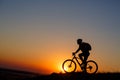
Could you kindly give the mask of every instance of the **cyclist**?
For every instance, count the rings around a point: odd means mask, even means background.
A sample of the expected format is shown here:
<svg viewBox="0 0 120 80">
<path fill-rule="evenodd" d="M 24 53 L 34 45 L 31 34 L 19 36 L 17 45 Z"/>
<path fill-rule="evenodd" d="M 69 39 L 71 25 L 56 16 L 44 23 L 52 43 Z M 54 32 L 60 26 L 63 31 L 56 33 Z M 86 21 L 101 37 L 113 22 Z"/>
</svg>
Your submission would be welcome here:
<svg viewBox="0 0 120 80">
<path fill-rule="evenodd" d="M 79 46 L 79 48 L 75 51 L 77 52 L 73 52 L 73 56 L 74 55 L 80 51 L 81 49 L 82 53 L 79 54 L 79 58 L 82 60 L 82 64 L 83 64 L 87 63 L 86 62 L 88 58 L 89 54 L 90 55 L 89 51 L 91 50 L 91 45 L 89 43 L 83 42 L 82 43 L 82 39 L 78 39 L 77 42 L 77 43 Z M 85 67 L 85 65 L 84 65 L 84 69 Z"/>
</svg>

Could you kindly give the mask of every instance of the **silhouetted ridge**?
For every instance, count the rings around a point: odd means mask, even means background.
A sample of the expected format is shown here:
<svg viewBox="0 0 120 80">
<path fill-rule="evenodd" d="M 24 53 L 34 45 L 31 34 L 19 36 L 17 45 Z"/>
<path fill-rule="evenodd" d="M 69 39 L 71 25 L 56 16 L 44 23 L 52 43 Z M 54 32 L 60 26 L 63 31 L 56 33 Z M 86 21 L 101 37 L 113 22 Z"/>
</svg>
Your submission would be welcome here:
<svg viewBox="0 0 120 80">
<path fill-rule="evenodd" d="M 17 70 L 11 69 L 0 68 L 0 80 L 21 80 L 27 78 L 31 78 L 37 76 L 38 74 L 30 72 Z"/>
<path fill-rule="evenodd" d="M 38 75 L 37 73 L 37 75 L 33 73 L 33 74 L 30 72 L 23 71 L 13 70 L 0 68 L 0 80 L 120 80 L 119 77 L 120 79 L 120 73 L 99 73 L 91 75 L 90 74 L 86 74 L 78 72 L 70 73 L 53 73 L 49 75 Z"/>
<path fill-rule="evenodd" d="M 37 76 L 37 77 L 26 79 L 24 80 L 119 80 L 120 76 L 120 73 L 102 73 L 92 74 L 94 75 L 80 73 L 76 72 L 78 73 L 73 73 L 61 74 L 53 73 L 50 75 Z"/>
<path fill-rule="evenodd" d="M 36 74 L 36 73 L 25 71 L 20 70 L 10 69 L 0 68 L 0 72 L 10 72 L 17 73 L 21 73 L 24 74 L 22 73 L 27 74 Z"/>
</svg>

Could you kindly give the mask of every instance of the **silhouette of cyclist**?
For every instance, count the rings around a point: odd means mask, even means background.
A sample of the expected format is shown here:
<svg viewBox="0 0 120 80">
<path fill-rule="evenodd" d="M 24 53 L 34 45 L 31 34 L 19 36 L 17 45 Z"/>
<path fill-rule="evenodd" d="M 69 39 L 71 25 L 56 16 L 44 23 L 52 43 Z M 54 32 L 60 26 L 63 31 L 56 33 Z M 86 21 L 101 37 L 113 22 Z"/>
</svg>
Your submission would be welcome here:
<svg viewBox="0 0 120 80">
<path fill-rule="evenodd" d="M 82 53 L 79 54 L 79 58 L 82 60 L 82 64 L 86 64 L 86 62 L 88 58 L 89 54 L 90 55 L 89 51 L 91 50 L 91 45 L 89 43 L 83 42 L 82 43 L 82 39 L 78 39 L 77 42 L 77 43 L 79 46 L 79 48 L 75 51 L 77 52 L 73 52 L 73 56 L 74 55 L 80 51 L 81 49 Z"/>
</svg>

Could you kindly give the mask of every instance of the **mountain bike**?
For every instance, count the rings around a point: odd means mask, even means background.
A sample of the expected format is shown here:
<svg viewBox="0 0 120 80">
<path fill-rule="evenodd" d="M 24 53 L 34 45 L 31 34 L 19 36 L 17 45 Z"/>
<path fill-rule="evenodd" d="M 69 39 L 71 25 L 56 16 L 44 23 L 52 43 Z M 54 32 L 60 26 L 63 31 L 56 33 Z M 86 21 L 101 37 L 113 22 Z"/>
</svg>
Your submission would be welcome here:
<svg viewBox="0 0 120 80">
<path fill-rule="evenodd" d="M 84 63 L 79 63 L 81 62 L 77 60 L 81 58 L 76 57 L 76 54 L 75 56 L 74 54 L 72 59 L 68 59 L 63 62 L 62 66 L 63 70 L 67 73 L 75 72 L 75 71 L 77 67 L 76 63 L 78 63 L 78 64 L 80 67 L 83 73 L 84 72 L 90 74 L 95 74 L 97 72 L 98 68 L 98 66 L 96 62 L 92 60 L 90 60 L 86 61 L 86 65 L 82 64 Z M 83 67 L 83 65 L 84 65 L 84 66 Z"/>
</svg>

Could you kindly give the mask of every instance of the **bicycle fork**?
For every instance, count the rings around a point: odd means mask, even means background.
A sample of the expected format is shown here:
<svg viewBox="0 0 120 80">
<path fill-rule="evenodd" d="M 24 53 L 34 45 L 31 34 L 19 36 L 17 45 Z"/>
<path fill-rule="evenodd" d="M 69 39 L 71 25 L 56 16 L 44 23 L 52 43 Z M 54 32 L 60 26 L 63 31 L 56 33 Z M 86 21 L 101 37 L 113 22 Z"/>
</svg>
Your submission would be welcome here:
<svg viewBox="0 0 120 80">
<path fill-rule="evenodd" d="M 73 58 L 71 62 L 69 63 L 71 64 L 67 66 L 70 68 L 72 64 L 72 62 L 74 58 Z"/>
</svg>

